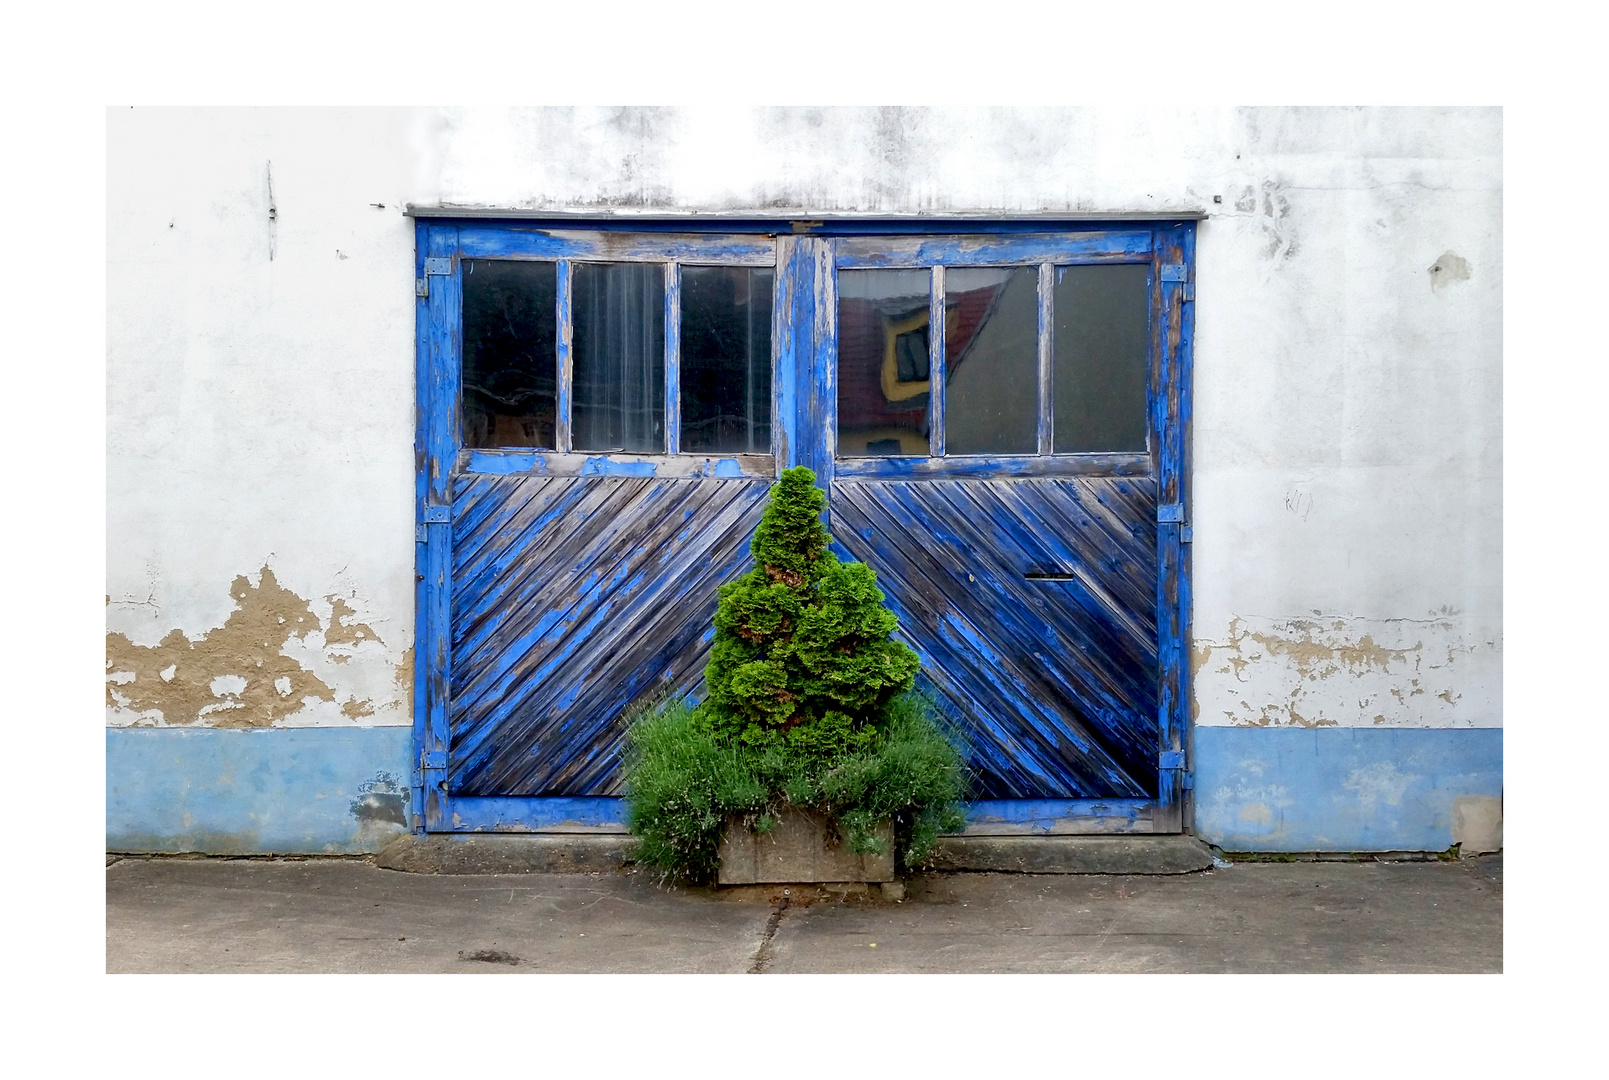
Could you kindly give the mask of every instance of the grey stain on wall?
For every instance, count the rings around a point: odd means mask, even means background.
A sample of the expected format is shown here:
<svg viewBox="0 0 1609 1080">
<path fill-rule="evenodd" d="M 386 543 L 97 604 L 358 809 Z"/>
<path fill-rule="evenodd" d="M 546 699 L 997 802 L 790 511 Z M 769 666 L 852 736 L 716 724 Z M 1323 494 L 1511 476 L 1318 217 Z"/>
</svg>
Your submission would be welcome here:
<svg viewBox="0 0 1609 1080">
<path fill-rule="evenodd" d="M 360 787 L 359 796 L 350 803 L 350 813 L 362 824 L 379 824 L 390 823 L 406 828 L 408 823 L 406 813 L 408 790 L 399 784 L 396 777 L 389 773 L 381 772 Z"/>
<path fill-rule="evenodd" d="M 1469 261 L 1450 250 L 1443 253 L 1428 269 L 1433 291 L 1438 291 L 1453 282 L 1469 280 L 1471 276 L 1471 267 Z"/>
</svg>

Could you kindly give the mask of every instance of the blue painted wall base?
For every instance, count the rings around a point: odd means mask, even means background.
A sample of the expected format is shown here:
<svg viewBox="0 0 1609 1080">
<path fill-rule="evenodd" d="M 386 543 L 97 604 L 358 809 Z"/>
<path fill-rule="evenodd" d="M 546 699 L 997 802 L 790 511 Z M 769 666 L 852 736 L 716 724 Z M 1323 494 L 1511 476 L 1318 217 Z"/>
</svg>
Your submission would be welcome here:
<svg viewBox="0 0 1609 1080">
<path fill-rule="evenodd" d="M 107 851 L 230 854 L 354 854 L 374 852 L 407 830 L 412 728 L 394 726 L 344 729 L 307 728 L 240 730 L 176 728 L 108 728 L 106 734 Z"/>
<path fill-rule="evenodd" d="M 1195 830 L 1201 838 L 1228 851 L 1304 852 L 1311 851 L 1443 851 L 1476 829 L 1501 835 L 1502 729 L 1406 729 L 1197 727 L 1194 732 Z"/>
</svg>

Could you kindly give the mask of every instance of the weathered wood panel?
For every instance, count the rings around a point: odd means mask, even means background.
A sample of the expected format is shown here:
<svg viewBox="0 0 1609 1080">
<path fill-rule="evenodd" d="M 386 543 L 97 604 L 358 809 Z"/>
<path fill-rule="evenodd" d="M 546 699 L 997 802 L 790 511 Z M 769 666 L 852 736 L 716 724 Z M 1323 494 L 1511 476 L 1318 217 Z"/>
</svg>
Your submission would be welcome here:
<svg viewBox="0 0 1609 1080">
<path fill-rule="evenodd" d="M 1144 798 L 1156 795 L 1157 760 L 1156 483 L 1149 478 L 906 481 L 837 481 L 831 489 L 831 514 L 836 539 L 854 556 L 872 565 L 907 638 L 922 657 L 925 673 L 957 712 L 982 798 Z"/>
<path fill-rule="evenodd" d="M 452 629 L 451 787 L 454 795 L 608 795 L 618 791 L 618 755 L 629 710 L 659 694 L 688 691 L 699 681 L 708 652 L 718 585 L 742 572 L 749 561 L 748 544 L 770 486 L 763 480 L 612 477 L 470 476 L 458 478 L 454 503 Z"/>
<path fill-rule="evenodd" d="M 1105 261 L 1136 262 L 1148 261 L 1153 249 L 1153 232 L 1147 229 L 1104 232 L 1015 234 L 845 238 L 837 241 L 837 265 L 842 268 L 1035 264 L 1046 260 L 1062 264 Z"/>
<path fill-rule="evenodd" d="M 651 233 L 631 233 L 465 224 L 457 227 L 462 258 L 553 259 L 612 262 L 707 262 L 728 265 L 769 266 L 776 265 L 775 239 L 761 235 Z"/>
</svg>

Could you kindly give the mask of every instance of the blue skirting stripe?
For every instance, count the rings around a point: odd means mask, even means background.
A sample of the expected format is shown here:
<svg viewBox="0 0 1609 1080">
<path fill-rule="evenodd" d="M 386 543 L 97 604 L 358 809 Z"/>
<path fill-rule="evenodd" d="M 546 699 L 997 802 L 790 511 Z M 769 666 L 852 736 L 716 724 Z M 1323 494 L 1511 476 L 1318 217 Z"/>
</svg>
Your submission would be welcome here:
<svg viewBox="0 0 1609 1080">
<path fill-rule="evenodd" d="M 1255 728 L 1198 726 L 1194 731 L 1195 829 L 1200 838 L 1230 851 L 1441 851 L 1476 835 L 1501 834 L 1502 729 Z"/>
<path fill-rule="evenodd" d="M 345 854 L 373 852 L 406 830 L 412 730 L 406 726 L 341 729 L 299 728 L 232 730 L 186 728 L 108 728 L 106 747 L 107 850 L 126 852 L 198 852 L 216 854 Z"/>
</svg>

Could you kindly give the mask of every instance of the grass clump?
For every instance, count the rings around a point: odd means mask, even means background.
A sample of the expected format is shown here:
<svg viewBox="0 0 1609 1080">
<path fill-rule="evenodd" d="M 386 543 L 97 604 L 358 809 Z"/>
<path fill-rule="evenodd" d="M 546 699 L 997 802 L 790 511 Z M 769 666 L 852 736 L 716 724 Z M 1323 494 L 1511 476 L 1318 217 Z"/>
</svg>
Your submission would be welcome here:
<svg viewBox="0 0 1609 1080">
<path fill-rule="evenodd" d="M 861 563 L 842 563 L 828 549 L 831 539 L 820 519 L 825 500 L 809 468 L 784 471 L 751 544 L 756 568 L 720 589 L 713 648 L 704 676 L 709 696 L 702 702 L 672 701 L 637 718 L 628 735 L 626 778 L 631 830 L 640 838 L 638 860 L 688 880 L 706 880 L 715 873 L 720 836 L 730 816 L 740 815 L 761 833 L 775 826 L 777 814 L 789 804 L 825 813 L 857 854 L 879 850 L 874 832 L 881 821 L 894 822 L 897 859 L 907 867 L 920 863 L 940 833 L 960 828 L 963 766 L 954 744 L 937 725 L 934 704 L 912 690 L 920 662 L 913 651 L 892 637 L 898 620 L 885 606 L 873 570 Z"/>
</svg>

